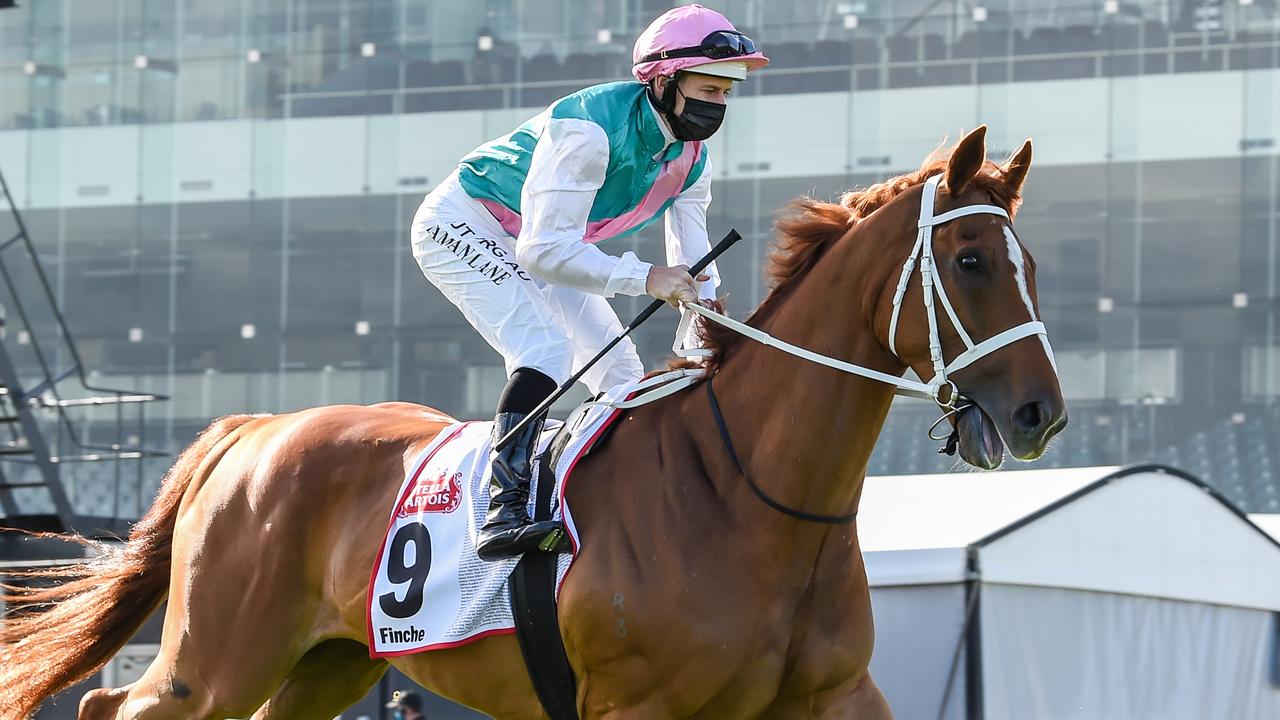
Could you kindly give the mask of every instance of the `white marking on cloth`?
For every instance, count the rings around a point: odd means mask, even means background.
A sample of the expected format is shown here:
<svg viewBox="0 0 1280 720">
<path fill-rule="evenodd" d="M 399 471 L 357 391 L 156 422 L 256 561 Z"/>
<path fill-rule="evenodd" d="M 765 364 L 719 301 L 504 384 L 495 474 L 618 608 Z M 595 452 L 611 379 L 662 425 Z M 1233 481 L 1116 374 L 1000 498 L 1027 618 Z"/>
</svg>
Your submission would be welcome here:
<svg viewBox="0 0 1280 720">
<path fill-rule="evenodd" d="M 1003 229 L 1009 258 L 1015 269 L 1015 279 L 1019 290 L 1019 294 L 1033 321 L 1040 320 L 1036 315 L 1027 284 L 1022 249 L 1010 226 L 1004 224 Z M 1045 350 L 1048 359 L 1056 375 L 1058 372 L 1055 359 L 1046 335 L 1039 335 L 1041 343 Z"/>
</svg>

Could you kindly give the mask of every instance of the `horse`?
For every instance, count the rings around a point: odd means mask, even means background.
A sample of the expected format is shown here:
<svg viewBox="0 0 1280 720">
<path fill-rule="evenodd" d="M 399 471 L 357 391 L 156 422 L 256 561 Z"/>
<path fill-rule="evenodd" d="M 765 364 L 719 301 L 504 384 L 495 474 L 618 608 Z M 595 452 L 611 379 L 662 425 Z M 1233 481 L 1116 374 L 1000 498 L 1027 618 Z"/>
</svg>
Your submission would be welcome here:
<svg viewBox="0 0 1280 720">
<path fill-rule="evenodd" d="M 893 386 L 798 359 L 714 325 L 703 326 L 720 413 L 696 387 L 624 412 L 607 442 L 579 461 L 568 496 L 584 544 L 558 596 L 561 636 L 576 679 L 579 715 L 594 720 L 681 718 L 889 718 L 892 712 L 868 671 L 874 643 L 870 595 L 854 522 L 814 522 L 813 517 L 855 514 L 871 451 L 893 400 Z M 76 567 L 39 571 L 28 589 L 9 588 L 6 602 L 17 604 L 0 633 L 0 718 L 25 718 L 50 695 L 87 677 L 106 662 L 167 596 L 160 652 L 138 681 L 122 688 L 89 690 L 79 706 L 79 719 L 332 718 L 365 695 L 391 664 L 431 691 L 500 719 L 544 718 L 514 635 L 495 635 L 464 646 L 384 659 L 369 657 L 365 611 L 369 572 L 406 467 L 453 418 L 416 404 L 385 403 L 371 406 L 332 406 L 279 415 L 225 417 L 214 422 L 176 459 L 150 508 L 124 544 Z M 967 336 L 990 337 L 1037 316 L 1035 262 L 1002 216 L 969 214 L 936 227 L 933 258 L 963 331 L 944 315 L 931 334 L 920 283 L 898 292 L 898 280 L 912 245 L 926 180 L 941 175 L 935 211 L 992 203 L 1013 216 L 1031 160 L 1031 141 L 1002 164 L 986 159 L 984 126 L 930 156 L 918 170 L 829 202 L 801 198 L 777 219 L 770 291 L 747 324 L 793 343 L 899 377 L 912 367 L 922 380 L 933 376 L 932 335 L 946 356 L 957 356 Z M 1035 460 L 1067 420 L 1049 345 L 1027 336 L 986 355 L 949 378 L 974 405 L 947 418 L 959 433 L 961 457 L 982 468 L 1001 464 L 1005 447 L 1018 460 Z"/>
</svg>

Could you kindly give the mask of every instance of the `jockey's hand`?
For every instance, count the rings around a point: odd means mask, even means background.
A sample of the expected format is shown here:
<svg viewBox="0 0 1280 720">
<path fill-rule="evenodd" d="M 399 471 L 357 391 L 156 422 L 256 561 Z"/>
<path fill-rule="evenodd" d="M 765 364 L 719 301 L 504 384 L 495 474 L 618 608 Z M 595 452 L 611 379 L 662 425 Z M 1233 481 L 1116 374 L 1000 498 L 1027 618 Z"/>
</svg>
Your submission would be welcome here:
<svg viewBox="0 0 1280 720">
<path fill-rule="evenodd" d="M 680 302 L 698 302 L 698 294 L 694 278 L 690 276 L 688 267 L 683 265 L 669 267 L 655 266 L 650 269 L 646 282 L 646 292 L 650 295 L 669 304 L 674 307 L 678 308 Z M 710 278 L 706 274 L 701 274 L 696 278 L 696 282 L 704 282 Z"/>
</svg>

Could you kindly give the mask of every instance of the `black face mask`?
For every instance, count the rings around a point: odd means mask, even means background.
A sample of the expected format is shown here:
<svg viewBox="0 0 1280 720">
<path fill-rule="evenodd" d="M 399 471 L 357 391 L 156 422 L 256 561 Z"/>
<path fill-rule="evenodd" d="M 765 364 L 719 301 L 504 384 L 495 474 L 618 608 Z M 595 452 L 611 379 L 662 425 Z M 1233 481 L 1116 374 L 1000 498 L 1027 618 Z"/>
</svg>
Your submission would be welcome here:
<svg viewBox="0 0 1280 720">
<path fill-rule="evenodd" d="M 692 98 L 680 93 L 685 99 L 683 111 L 679 116 L 674 113 L 675 96 L 678 91 L 678 76 L 668 80 L 662 99 L 656 98 L 651 85 L 649 91 L 656 105 L 667 119 L 676 138 L 682 141 L 700 141 L 708 139 L 718 130 L 722 123 L 726 112 L 726 105 Z"/>
</svg>

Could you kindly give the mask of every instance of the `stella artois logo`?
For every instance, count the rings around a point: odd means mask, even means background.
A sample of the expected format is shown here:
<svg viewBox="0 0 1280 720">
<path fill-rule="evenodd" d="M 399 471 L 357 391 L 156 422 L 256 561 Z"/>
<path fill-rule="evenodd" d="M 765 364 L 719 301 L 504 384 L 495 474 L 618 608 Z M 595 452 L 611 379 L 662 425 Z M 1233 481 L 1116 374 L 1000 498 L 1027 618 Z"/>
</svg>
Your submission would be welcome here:
<svg viewBox="0 0 1280 720">
<path fill-rule="evenodd" d="M 403 518 L 422 512 L 451 513 L 459 507 L 461 500 L 460 481 L 463 477 L 461 472 L 450 475 L 447 469 L 435 476 L 425 475 L 419 478 L 399 509 L 397 516 Z"/>
</svg>

